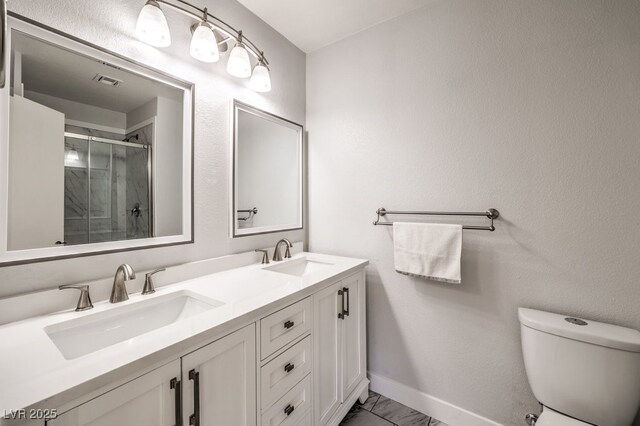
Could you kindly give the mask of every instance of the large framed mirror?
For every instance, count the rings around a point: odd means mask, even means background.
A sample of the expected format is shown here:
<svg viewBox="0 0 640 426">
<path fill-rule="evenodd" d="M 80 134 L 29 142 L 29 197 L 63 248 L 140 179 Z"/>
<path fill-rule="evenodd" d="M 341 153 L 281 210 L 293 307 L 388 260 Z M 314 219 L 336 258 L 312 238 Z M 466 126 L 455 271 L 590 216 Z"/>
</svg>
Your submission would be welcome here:
<svg viewBox="0 0 640 426">
<path fill-rule="evenodd" d="M 126 250 L 192 242 L 193 84 L 145 66 L 13 14 L 8 20 L 7 47 L 7 83 L 0 93 L 0 157 L 2 173 L 0 177 L 0 266 Z"/>
<path fill-rule="evenodd" d="M 234 237 L 299 229 L 303 229 L 303 126 L 235 100 L 233 104 L 232 166 L 233 170 L 231 214 L 232 221 L 231 228 Z"/>
</svg>

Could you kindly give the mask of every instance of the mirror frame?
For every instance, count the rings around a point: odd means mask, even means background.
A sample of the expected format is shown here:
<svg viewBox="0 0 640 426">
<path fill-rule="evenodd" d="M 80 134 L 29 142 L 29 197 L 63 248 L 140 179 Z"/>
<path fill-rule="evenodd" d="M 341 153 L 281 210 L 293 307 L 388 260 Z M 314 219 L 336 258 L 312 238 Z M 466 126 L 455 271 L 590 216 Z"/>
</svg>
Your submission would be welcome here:
<svg viewBox="0 0 640 426">
<path fill-rule="evenodd" d="M 194 120 L 195 84 L 131 59 L 15 13 L 8 12 L 7 46 L 11 46 L 12 31 L 15 30 L 82 55 L 99 60 L 132 73 L 172 86 L 183 91 L 183 130 L 182 187 L 183 195 L 182 234 L 178 235 L 62 246 L 9 251 L 7 243 L 8 223 L 8 196 L 9 192 L 8 171 L 9 136 L 9 83 L 0 92 L 0 171 L 0 249 L 0 267 L 128 251 L 194 243 Z M 6 60 L 10 60 L 11 48 L 4 51 Z M 12 75 L 7 71 L 7 81 Z"/>
<path fill-rule="evenodd" d="M 231 185 L 230 192 L 231 196 L 230 211 L 230 233 L 232 238 L 273 233 L 285 231 L 298 230 L 304 229 L 304 174 L 305 170 L 304 163 L 304 126 L 287 119 L 252 106 L 234 99 L 231 106 L 232 125 L 231 126 L 231 139 L 232 143 L 231 156 Z M 283 225 L 264 226 L 256 228 L 239 228 L 237 218 L 236 205 L 237 193 L 236 182 L 238 178 L 237 174 L 238 128 L 238 111 L 246 112 L 298 131 L 298 143 L 299 197 L 298 208 L 299 222 L 291 226 Z"/>
</svg>

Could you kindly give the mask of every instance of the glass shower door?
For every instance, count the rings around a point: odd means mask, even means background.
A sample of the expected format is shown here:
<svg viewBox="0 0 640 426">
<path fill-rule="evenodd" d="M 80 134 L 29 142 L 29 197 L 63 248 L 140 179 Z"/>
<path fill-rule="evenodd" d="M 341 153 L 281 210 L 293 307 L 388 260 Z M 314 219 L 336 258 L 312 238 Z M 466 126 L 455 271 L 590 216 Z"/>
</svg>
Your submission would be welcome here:
<svg viewBox="0 0 640 426">
<path fill-rule="evenodd" d="M 66 133 L 65 138 L 65 240 L 67 244 L 80 244 L 152 237 L 150 181 L 151 175 L 150 146 L 88 136 Z"/>
</svg>

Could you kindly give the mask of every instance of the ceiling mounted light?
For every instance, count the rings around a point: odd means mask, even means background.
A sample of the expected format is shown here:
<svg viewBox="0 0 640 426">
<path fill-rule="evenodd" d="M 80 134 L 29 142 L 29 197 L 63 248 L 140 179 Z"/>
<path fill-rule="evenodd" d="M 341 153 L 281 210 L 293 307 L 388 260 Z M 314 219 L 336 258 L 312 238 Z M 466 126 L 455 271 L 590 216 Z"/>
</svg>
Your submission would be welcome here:
<svg viewBox="0 0 640 426">
<path fill-rule="evenodd" d="M 251 89 L 257 92 L 269 92 L 271 89 L 271 82 L 268 68 L 265 62 L 264 56 L 261 56 L 257 64 L 254 68 L 249 85 Z"/>
<path fill-rule="evenodd" d="M 157 1 L 153 0 L 148 0 L 140 12 L 136 26 L 136 36 L 142 41 L 150 45 L 157 47 L 166 47 L 171 45 L 171 37 L 167 21 Z"/>
<path fill-rule="evenodd" d="M 242 41 L 242 31 L 240 31 L 238 36 L 236 45 L 231 51 L 227 66 L 228 73 L 239 78 L 246 78 L 251 76 L 251 65 L 248 53 Z"/>
<path fill-rule="evenodd" d="M 213 63 L 219 61 L 219 53 L 218 42 L 216 38 L 212 26 L 207 21 L 207 10 L 205 7 L 204 12 L 204 20 L 197 24 L 194 28 L 190 46 L 190 53 L 192 57 L 200 61 L 208 63 Z"/>
</svg>

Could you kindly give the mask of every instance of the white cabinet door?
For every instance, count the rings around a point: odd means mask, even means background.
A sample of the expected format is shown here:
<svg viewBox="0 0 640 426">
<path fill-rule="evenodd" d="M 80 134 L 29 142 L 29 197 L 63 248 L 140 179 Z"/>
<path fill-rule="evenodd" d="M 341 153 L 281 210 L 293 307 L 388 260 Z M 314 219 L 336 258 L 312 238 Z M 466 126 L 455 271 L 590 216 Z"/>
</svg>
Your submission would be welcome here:
<svg viewBox="0 0 640 426">
<path fill-rule="evenodd" d="M 323 425 L 331 418 L 341 403 L 341 389 L 342 383 L 340 379 L 342 346 L 340 329 L 342 320 L 337 315 L 342 312 L 341 302 L 342 298 L 339 294 L 342 290 L 341 281 L 313 295 L 314 310 L 313 331 L 313 340 L 314 354 L 313 358 L 314 380 L 314 413 L 316 425 Z"/>
<path fill-rule="evenodd" d="M 366 353 L 365 318 L 365 290 L 363 273 L 358 273 L 347 278 L 342 281 L 342 287 L 345 299 L 345 314 L 341 324 L 342 328 L 342 403 L 350 395 L 365 377 Z"/>
<path fill-rule="evenodd" d="M 184 388 L 183 409 L 183 425 L 207 426 L 213 425 L 236 426 L 256 426 L 256 346 L 255 323 L 244 328 L 191 353 L 182 358 L 182 368 Z"/>
<path fill-rule="evenodd" d="M 180 379 L 180 361 L 176 360 L 168 364 L 127 383 L 88 402 L 62 414 L 55 419 L 47 422 L 47 426 L 172 426 L 176 424 L 176 387 L 172 386 Z"/>
</svg>

